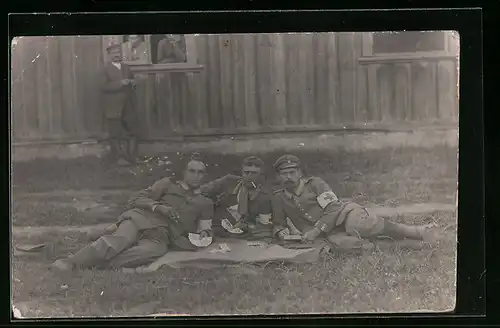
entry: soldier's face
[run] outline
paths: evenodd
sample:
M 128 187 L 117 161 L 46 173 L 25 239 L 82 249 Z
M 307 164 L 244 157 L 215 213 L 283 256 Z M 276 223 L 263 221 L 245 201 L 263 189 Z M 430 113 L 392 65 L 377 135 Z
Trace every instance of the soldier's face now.
M 282 184 L 286 189 L 292 190 L 296 188 L 298 186 L 300 179 L 302 176 L 301 170 L 298 168 L 286 168 L 288 169 L 284 169 L 280 170 L 279 174 L 278 174 Z
M 200 186 L 206 174 L 206 168 L 205 164 L 199 161 L 193 161 L 189 162 L 184 173 L 184 182 L 188 185 L 193 188 L 196 188 Z
M 246 165 L 242 167 L 242 175 L 245 186 L 249 188 L 256 188 L 256 187 L 261 181 L 261 168 L 253 165 L 246 166 Z
M 114 62 L 118 62 L 122 61 L 122 52 L 120 48 L 115 48 L 111 50 L 109 54 L 112 61 Z

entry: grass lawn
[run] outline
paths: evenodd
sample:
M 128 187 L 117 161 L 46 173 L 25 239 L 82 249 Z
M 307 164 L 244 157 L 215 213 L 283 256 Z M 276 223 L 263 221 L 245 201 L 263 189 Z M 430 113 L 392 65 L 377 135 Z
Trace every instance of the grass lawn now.
M 75 233 L 63 235 L 55 233 L 32 237 L 14 237 L 14 243 L 51 243 L 44 254 L 33 258 L 13 257 L 13 300 L 27 317 L 136 315 L 160 312 L 197 315 L 214 314 L 385 312 L 405 312 L 423 310 L 445 311 L 453 309 L 455 302 L 456 219 L 451 213 L 437 212 L 430 215 L 415 215 L 397 219 L 406 222 L 417 223 L 435 221 L 442 227 L 451 226 L 442 242 L 434 248 L 420 251 L 413 251 L 394 248 L 390 250 L 377 250 L 363 255 L 345 254 L 332 254 L 324 257 L 316 264 L 292 264 L 270 263 L 263 265 L 249 265 L 205 270 L 192 268 L 174 269 L 165 267 L 154 273 L 142 274 L 91 270 L 69 273 L 55 273 L 46 268 L 50 261 L 75 251 L 85 244 L 84 234 Z M 399 149 L 359 153 L 297 152 L 304 163 L 308 174 L 322 176 L 340 197 L 354 197 L 361 203 L 372 203 L 390 206 L 406 203 L 436 202 L 453 203 L 457 184 L 457 150 L 443 148 L 432 149 Z M 129 196 L 128 191 L 142 188 L 161 177 L 180 170 L 183 164 L 182 154 L 161 154 L 162 163 L 155 157 L 148 164 L 131 169 L 104 170 L 98 159 L 82 159 L 64 162 L 39 161 L 35 164 L 17 164 L 13 169 L 14 198 L 13 221 L 15 225 L 45 225 L 88 224 L 114 219 L 87 215 L 72 208 L 73 194 L 61 192 L 44 197 L 33 193 L 72 190 L 89 190 L 98 192 L 117 188 L 125 191 L 97 197 L 102 202 L 114 206 L 117 212 Z M 236 173 L 242 156 L 209 154 L 207 158 L 211 166 L 210 175 L 216 177 L 228 172 Z M 261 155 L 270 164 L 280 153 Z

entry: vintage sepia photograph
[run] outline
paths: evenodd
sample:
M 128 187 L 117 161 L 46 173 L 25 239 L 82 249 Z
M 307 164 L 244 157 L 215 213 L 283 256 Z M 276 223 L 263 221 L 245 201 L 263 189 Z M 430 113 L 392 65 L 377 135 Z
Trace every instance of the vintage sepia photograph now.
M 181 316 L 452 312 L 456 305 L 459 101 L 459 33 L 452 31 L 388 31 L 299 33 L 22 36 L 11 40 L 11 131 L 12 175 L 11 235 L 12 309 L 16 318 L 166 317 Z

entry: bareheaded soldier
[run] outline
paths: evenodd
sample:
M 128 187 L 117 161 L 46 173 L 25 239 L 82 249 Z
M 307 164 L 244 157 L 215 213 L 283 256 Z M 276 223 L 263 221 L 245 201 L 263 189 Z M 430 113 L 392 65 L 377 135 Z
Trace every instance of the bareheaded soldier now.
M 108 227 L 99 238 L 68 258 L 57 260 L 52 266 L 60 270 L 69 270 L 93 267 L 115 268 L 122 267 L 130 268 L 147 265 L 167 253 L 168 249 L 179 250 L 197 250 L 198 246 L 191 243 L 188 237 L 188 233 L 199 233 L 200 238 L 212 237 L 211 224 L 211 219 L 213 215 L 213 202 L 200 193 L 199 187 L 206 174 L 206 166 L 198 154 L 194 154 L 187 164 L 184 173 L 183 179 L 179 181 L 173 181 L 169 178 L 164 178 L 156 182 L 150 187 L 140 192 L 131 200 L 129 205 L 130 209 L 121 214 L 117 223 Z
M 271 205 L 271 193 L 264 185 L 265 180 L 264 169 L 264 162 L 259 157 L 251 156 L 244 159 L 241 168 L 241 176 L 232 175 L 230 174 L 206 184 L 201 187 L 201 192 L 215 202 L 215 213 L 213 221 L 215 234 L 223 236 L 240 236 L 246 238 L 272 238 Z M 233 233 L 223 228 L 223 221 L 230 222 L 230 228 L 234 228 Z
M 274 167 L 282 184 L 283 188 L 275 191 L 272 198 L 273 214 L 273 234 L 281 239 L 285 239 L 292 229 L 300 231 L 303 242 L 310 242 L 320 237 L 326 238 L 335 246 L 342 248 L 371 248 L 374 244 L 364 239 L 380 236 L 386 236 L 396 239 L 403 239 L 424 240 L 428 235 L 428 226 L 413 226 L 395 223 L 383 218 L 371 214 L 364 208 L 356 203 L 340 201 L 325 181 L 318 177 L 305 177 L 302 172 L 299 159 L 293 155 L 285 155 L 276 160 Z

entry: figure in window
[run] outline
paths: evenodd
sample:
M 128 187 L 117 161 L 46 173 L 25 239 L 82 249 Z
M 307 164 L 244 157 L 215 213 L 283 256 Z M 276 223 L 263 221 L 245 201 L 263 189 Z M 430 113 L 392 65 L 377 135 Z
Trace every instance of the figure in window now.
M 186 50 L 184 38 L 180 35 L 166 34 L 164 39 L 160 40 L 158 44 L 157 55 L 157 62 L 161 64 L 170 63 L 181 63 L 186 62 Z
M 142 36 L 136 35 L 129 35 L 125 37 L 126 41 L 123 44 L 123 51 L 124 61 L 132 63 L 142 64 L 146 64 L 150 62 L 149 59 L 149 53 L 147 44 L 143 35 Z

